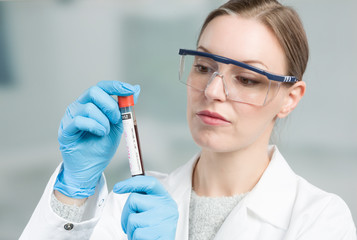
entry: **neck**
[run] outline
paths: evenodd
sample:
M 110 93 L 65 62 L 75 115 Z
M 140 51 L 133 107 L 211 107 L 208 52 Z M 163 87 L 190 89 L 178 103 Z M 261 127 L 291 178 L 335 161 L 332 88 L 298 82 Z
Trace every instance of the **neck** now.
M 193 188 L 198 195 L 205 196 L 232 196 L 238 194 L 249 192 L 257 183 L 264 172 L 269 163 L 270 159 L 267 148 L 267 144 L 253 145 L 234 152 L 214 152 L 207 149 L 203 149 L 200 157 L 194 170 L 193 177 Z

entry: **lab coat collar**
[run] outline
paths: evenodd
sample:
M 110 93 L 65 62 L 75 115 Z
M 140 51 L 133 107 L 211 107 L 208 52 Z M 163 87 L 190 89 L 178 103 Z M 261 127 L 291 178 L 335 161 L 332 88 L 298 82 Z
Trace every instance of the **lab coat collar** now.
M 296 194 L 297 182 L 297 176 L 291 169 L 279 151 L 276 146 L 270 146 L 273 153 L 270 163 L 259 181 L 249 194 L 247 194 L 245 201 L 246 206 L 259 217 L 263 220 L 275 226 L 285 230 L 288 228 Z
M 193 171 L 198 159 L 199 159 L 200 153 L 197 153 L 192 159 L 182 166 L 171 173 L 169 175 L 164 181 L 163 183 L 169 191 L 169 192 L 173 199 L 177 202 L 179 215 L 179 218 L 177 226 L 176 237 L 175 239 L 188 239 L 189 228 L 189 224 L 187 224 L 189 221 L 189 209 L 191 196 L 192 184 L 192 177 Z
M 284 230 L 288 228 L 292 209 L 296 193 L 297 178 L 295 174 L 288 165 L 276 146 L 269 146 L 269 151 L 272 151 L 272 157 L 270 163 L 257 184 L 233 210 L 232 213 L 240 212 L 239 215 L 241 215 L 244 208 L 248 209 L 263 221 L 273 225 Z M 199 152 L 187 163 L 170 174 L 165 180 L 165 185 L 168 185 L 166 189 L 171 189 L 170 194 L 179 204 L 178 205 L 180 219 L 177 228 L 180 233 L 181 239 L 188 239 L 189 206 L 190 202 L 192 185 L 192 178 L 193 170 L 200 155 Z M 228 216 L 231 220 L 235 220 L 235 216 Z

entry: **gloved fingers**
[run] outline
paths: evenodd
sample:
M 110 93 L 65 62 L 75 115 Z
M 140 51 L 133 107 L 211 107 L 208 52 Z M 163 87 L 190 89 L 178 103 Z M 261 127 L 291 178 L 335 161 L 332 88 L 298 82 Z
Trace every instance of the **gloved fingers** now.
M 92 119 L 96 121 L 103 126 L 106 130 L 106 134 L 108 134 L 110 131 L 110 124 L 108 118 L 104 114 L 97 106 L 92 103 L 87 103 L 85 104 L 78 104 L 81 105 L 81 106 L 77 108 L 75 112 L 72 112 L 73 117 L 80 116 Z
M 121 221 L 124 232 L 126 232 L 127 225 L 129 222 L 129 218 L 132 214 L 143 213 L 150 210 L 150 209 L 154 209 L 159 207 L 163 205 L 163 201 L 161 201 L 160 197 L 149 195 L 137 193 L 131 193 L 128 198 L 126 202 L 122 211 Z
M 115 185 L 113 189 L 113 192 L 120 194 L 128 193 L 132 192 L 141 193 L 145 193 L 151 195 L 155 195 L 164 196 L 168 195 L 168 193 L 164 187 L 162 185 L 156 178 L 149 176 L 137 176 L 130 178 L 120 182 Z
M 128 217 L 126 224 L 126 228 L 123 228 L 123 230 L 127 235 L 128 237 L 128 239 L 132 239 L 132 236 L 136 229 L 139 228 L 144 228 L 150 226 L 150 216 L 146 216 L 147 215 L 146 212 L 142 212 L 144 213 L 131 213 Z M 122 226 L 123 227 L 123 223 Z
M 153 226 L 142 228 L 136 228 L 131 237 L 131 240 L 171 240 L 175 239 L 176 228 L 176 224 L 163 224 L 161 225 Z
M 122 211 L 121 220 L 121 224 L 124 232 L 130 231 L 130 226 L 134 227 L 141 226 L 147 226 L 152 225 L 159 224 L 164 221 L 170 219 L 178 219 L 178 211 L 176 203 L 171 197 L 167 196 L 161 196 L 149 195 L 137 193 L 131 193 L 128 198 L 126 202 Z M 140 218 L 135 217 L 140 215 Z
M 130 223 L 129 218 L 134 214 L 135 214 L 147 211 L 153 205 L 148 202 L 153 199 L 148 199 L 152 196 L 135 193 L 131 193 L 127 199 L 127 200 L 122 211 L 121 218 L 121 222 L 122 228 L 125 233 L 127 233 L 127 228 Z
M 138 228 L 133 232 L 130 240 L 145 240 L 162 239 L 159 234 L 161 230 L 156 227 L 148 227 L 146 228 Z
M 177 222 L 177 218 L 175 214 L 171 214 L 167 209 L 158 207 L 159 208 L 151 209 L 148 211 L 140 213 L 131 213 L 128 217 L 126 224 L 126 229 L 123 228 L 124 232 L 129 236 L 130 236 L 134 233 L 137 228 L 144 228 L 166 224 L 166 222 L 170 222 L 174 223 Z
M 63 128 L 61 133 L 59 137 L 59 141 L 62 142 L 61 140 L 67 139 L 73 137 L 79 137 L 77 136 L 78 134 L 77 133 L 81 131 L 85 132 L 89 132 L 95 135 L 100 136 L 104 136 L 106 133 L 106 128 L 96 121 L 96 120 L 89 118 L 81 116 L 77 116 L 73 118 L 73 120 L 67 127 Z
M 82 104 L 91 103 L 92 103 L 98 107 L 107 117 L 111 123 L 116 124 L 119 122 L 121 117 L 119 109 L 118 104 L 112 97 L 101 88 L 97 86 L 94 86 L 90 88 L 83 94 L 77 99 L 77 102 Z
M 109 94 L 112 95 L 123 96 L 134 95 L 134 103 L 136 104 L 138 97 L 140 93 L 140 86 L 138 85 L 132 85 L 124 82 L 116 81 L 102 81 L 97 84 L 98 88 L 99 87 Z
M 157 227 L 147 227 L 145 228 L 137 228 L 129 235 L 127 235 L 129 240 L 149 240 L 164 239 L 160 237 L 160 229 L 161 231 L 163 230 Z

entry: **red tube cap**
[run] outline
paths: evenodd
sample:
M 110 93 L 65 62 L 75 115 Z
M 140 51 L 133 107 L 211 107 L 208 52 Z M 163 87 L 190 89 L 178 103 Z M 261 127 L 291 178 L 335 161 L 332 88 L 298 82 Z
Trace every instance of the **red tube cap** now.
M 134 106 L 134 100 L 133 95 L 128 95 L 130 96 L 118 96 L 118 103 L 120 108 L 132 106 Z

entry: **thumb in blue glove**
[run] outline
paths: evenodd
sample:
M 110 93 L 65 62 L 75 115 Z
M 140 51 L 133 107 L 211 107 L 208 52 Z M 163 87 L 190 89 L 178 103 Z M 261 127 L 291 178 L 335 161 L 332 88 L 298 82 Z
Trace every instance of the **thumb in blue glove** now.
M 128 198 L 123 209 L 121 220 L 122 229 L 127 235 L 129 240 L 133 240 L 138 239 L 142 240 L 159 239 L 173 240 L 175 238 L 178 216 L 178 211 L 176 203 L 162 185 L 156 178 L 148 176 L 137 176 L 118 183 L 114 187 L 113 192 L 118 194 L 131 193 Z

